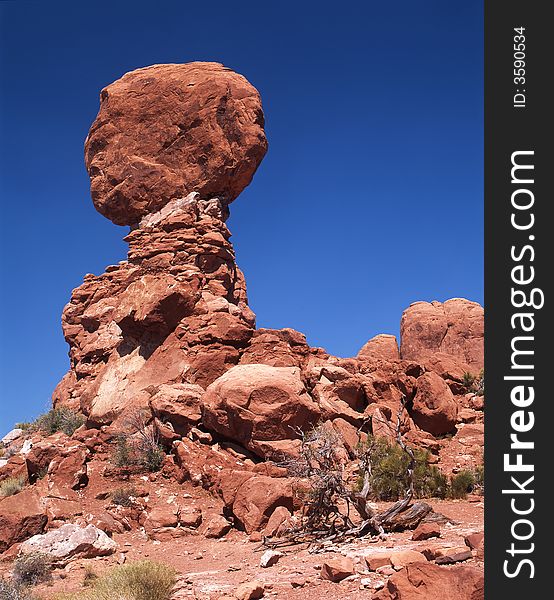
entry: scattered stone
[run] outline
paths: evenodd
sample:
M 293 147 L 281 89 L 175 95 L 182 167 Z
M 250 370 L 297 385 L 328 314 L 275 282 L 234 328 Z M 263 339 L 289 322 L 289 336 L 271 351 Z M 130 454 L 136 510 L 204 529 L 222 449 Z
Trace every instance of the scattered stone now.
M 227 534 L 231 528 L 231 523 L 221 515 L 216 515 L 208 520 L 202 528 L 201 533 L 207 538 L 220 538 Z
M 263 583 L 259 581 L 254 581 L 240 584 L 235 592 L 235 597 L 239 600 L 257 600 L 263 597 L 265 589 L 265 587 Z
M 273 550 L 268 550 L 262 554 L 260 561 L 260 567 L 265 568 L 271 567 L 271 566 L 275 565 L 284 554 L 282 552 Z
M 476 549 L 483 544 L 484 540 L 484 532 L 475 532 L 465 536 L 464 540 L 466 545 L 471 549 Z
M 338 557 L 325 560 L 322 565 L 320 575 L 321 579 L 328 580 L 334 582 L 339 582 L 355 573 L 353 561 L 347 557 Z
M 440 537 L 441 531 L 439 523 L 421 523 L 414 531 L 412 535 L 412 540 L 417 541 L 421 541 L 437 537 Z
M 472 554 L 471 550 L 466 547 L 455 547 L 453 548 L 449 548 L 439 549 L 435 554 L 435 560 L 436 564 L 449 564 L 458 562 L 462 562 L 472 558 Z
M 404 551 L 393 552 L 390 557 L 391 564 L 395 570 L 399 570 L 405 567 L 410 564 L 417 562 L 426 562 L 427 560 L 425 556 L 420 552 L 412 550 L 402 550 Z

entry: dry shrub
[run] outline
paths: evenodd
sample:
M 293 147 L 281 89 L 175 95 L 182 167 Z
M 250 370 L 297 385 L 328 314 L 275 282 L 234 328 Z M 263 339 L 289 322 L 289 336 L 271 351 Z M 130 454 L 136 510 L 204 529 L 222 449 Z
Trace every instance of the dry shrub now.
M 175 570 L 170 566 L 157 562 L 145 560 L 112 568 L 104 574 L 93 580 L 87 589 L 77 593 L 58 596 L 58 600 L 170 600 L 177 579 Z
M 50 556 L 43 553 L 35 552 L 18 557 L 14 563 L 12 571 L 12 581 L 19 586 L 33 586 L 49 580 L 53 569 L 53 562 Z
M 5 497 L 14 495 L 18 493 L 24 489 L 27 483 L 27 478 L 24 476 L 19 476 L 15 477 L 11 477 L 7 478 L 0 483 L 0 497 Z

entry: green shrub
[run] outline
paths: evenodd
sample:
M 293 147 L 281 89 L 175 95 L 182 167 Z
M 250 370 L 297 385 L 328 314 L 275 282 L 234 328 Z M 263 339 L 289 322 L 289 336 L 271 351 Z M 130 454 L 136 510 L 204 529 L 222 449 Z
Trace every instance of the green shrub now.
M 17 585 L 12 581 L 0 578 L 0 600 L 35 600 L 35 596 L 34 596 L 24 587 Z
M 4 480 L 0 484 L 0 496 L 3 497 L 11 496 L 16 494 L 23 490 L 27 483 L 27 480 L 25 476 L 19 476 L 15 477 L 10 477 Z
M 80 427 L 85 423 L 85 416 L 67 407 L 61 407 L 53 408 L 53 409 L 42 415 L 33 423 L 31 428 L 41 430 L 50 435 L 61 431 L 70 437 Z
M 126 507 L 132 506 L 137 495 L 136 490 L 132 487 L 121 487 L 123 488 L 118 488 L 111 492 L 111 499 L 113 504 Z
M 467 494 L 473 491 L 476 481 L 474 472 L 466 469 L 461 471 L 450 478 L 449 497 L 456 499 L 463 499 L 467 497 Z
M 112 568 L 106 573 L 95 579 L 87 589 L 75 594 L 67 594 L 59 597 L 68 600 L 170 600 L 176 581 L 176 571 L 171 567 L 161 563 L 146 560 Z
M 475 375 L 469 372 L 464 372 L 463 377 L 463 382 L 464 388 L 465 386 L 467 390 L 472 390 L 476 379 Z
M 128 436 L 121 434 L 116 437 L 115 443 L 115 447 L 112 454 L 111 461 L 117 467 L 122 468 L 139 467 L 148 471 L 154 472 L 159 470 L 165 457 L 165 453 L 159 444 L 154 440 L 146 440 L 141 437 L 129 440 Z
M 51 558 L 46 554 L 38 552 L 20 556 L 15 560 L 12 571 L 12 581 L 19 586 L 33 586 L 49 580 L 53 569 L 53 563 Z
M 371 496 L 375 499 L 384 501 L 395 500 L 403 496 L 409 486 L 409 476 L 408 469 L 410 462 L 410 458 L 399 445 L 390 443 L 386 438 L 375 438 L 371 436 L 359 451 L 368 453 L 371 468 L 370 483 Z M 415 496 L 419 498 L 432 497 L 445 498 L 447 490 L 447 480 L 437 467 L 428 464 L 429 456 L 428 452 L 418 449 L 412 449 L 415 456 L 415 466 L 413 478 Z M 360 473 L 359 486 L 363 481 L 364 473 Z

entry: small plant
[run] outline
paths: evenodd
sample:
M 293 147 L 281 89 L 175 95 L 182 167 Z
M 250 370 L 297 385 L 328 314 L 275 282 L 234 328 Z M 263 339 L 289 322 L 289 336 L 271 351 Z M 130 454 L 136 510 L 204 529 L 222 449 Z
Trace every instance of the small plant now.
M 27 483 L 27 480 L 25 476 L 19 476 L 15 477 L 10 477 L 4 480 L 0 484 L 0 496 L 3 497 L 11 496 L 16 494 L 23 490 Z
M 24 587 L 17 585 L 12 581 L 0 577 L 0 600 L 35 600 L 35 597 Z
M 83 582 L 83 586 L 85 587 L 89 587 L 93 586 L 96 581 L 98 580 L 98 576 L 97 574 L 91 566 L 87 565 L 86 567 L 85 565 L 85 572 Z
M 33 586 L 49 580 L 53 569 L 53 564 L 51 558 L 46 554 L 38 552 L 20 556 L 15 560 L 12 571 L 12 581 L 18 586 Z
M 171 567 L 162 563 L 146 560 L 115 567 L 93 580 L 85 590 L 74 594 L 68 594 L 61 596 L 65 600 L 112 600 L 116 599 L 135 600 L 170 600 L 177 579 L 175 570 Z
M 121 433 L 116 438 L 111 460 L 115 466 L 122 468 L 139 467 L 150 472 L 158 471 L 162 465 L 165 454 L 159 442 L 158 432 L 154 425 L 148 423 L 148 417 L 144 411 L 137 411 L 130 414 L 126 421 L 130 433 Z
M 32 425 L 32 429 L 36 429 L 41 430 L 50 435 L 61 431 L 70 437 L 80 427 L 85 423 L 85 416 L 67 407 L 55 407 L 39 417 Z
M 132 506 L 137 495 L 137 493 L 135 489 L 131 487 L 122 487 L 114 490 L 111 494 L 111 499 L 113 504 L 121 506 L 128 507 Z
M 464 372 L 462 381 L 464 386 L 468 392 L 472 392 L 479 396 L 484 396 L 484 369 L 482 369 L 478 375 L 473 374 L 469 372 Z
M 474 472 L 466 469 L 461 471 L 450 478 L 449 497 L 456 499 L 465 499 L 469 493 L 473 491 L 476 481 Z
M 24 430 L 22 431 L 26 431 L 31 428 L 32 424 L 31 422 L 19 422 L 15 424 L 14 428 Z

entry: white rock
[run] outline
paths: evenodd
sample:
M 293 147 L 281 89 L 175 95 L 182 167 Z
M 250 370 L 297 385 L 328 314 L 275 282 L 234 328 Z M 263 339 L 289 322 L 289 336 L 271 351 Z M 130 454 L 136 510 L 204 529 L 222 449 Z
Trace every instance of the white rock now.
M 260 561 L 260 567 L 265 568 L 271 567 L 271 566 L 275 565 L 284 554 L 282 552 L 273 550 L 268 550 L 262 554 Z
M 91 558 L 113 554 L 118 545 L 102 531 L 91 524 L 83 528 L 74 524 L 66 524 L 57 529 L 50 531 L 45 534 L 35 535 L 23 543 L 20 548 L 20 553 L 25 554 L 36 552 L 48 554 L 53 560 L 63 562 L 77 558 Z
M 5 446 L 11 445 L 10 444 L 21 436 L 23 432 L 23 430 L 19 428 L 14 428 L 9 432 L 1 439 L 1 443 Z

